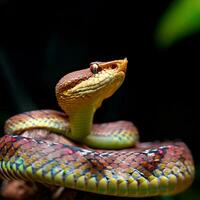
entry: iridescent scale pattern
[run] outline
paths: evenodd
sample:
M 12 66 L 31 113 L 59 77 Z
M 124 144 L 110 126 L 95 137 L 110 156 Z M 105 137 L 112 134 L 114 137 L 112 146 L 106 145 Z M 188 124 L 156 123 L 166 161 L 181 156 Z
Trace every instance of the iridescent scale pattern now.
M 87 149 L 55 143 L 27 138 L 15 135 L 6 135 L 0 139 L 0 177 L 4 179 L 20 179 L 45 183 L 53 185 L 62 186 L 97 193 L 110 195 L 138 197 L 143 196 L 149 196 L 171 194 L 184 190 L 191 184 L 194 176 L 194 167 L 192 158 L 188 148 L 185 144 L 180 142 L 174 143 L 161 143 L 152 145 L 151 143 L 134 148 L 116 151 L 112 150 L 95 150 Z

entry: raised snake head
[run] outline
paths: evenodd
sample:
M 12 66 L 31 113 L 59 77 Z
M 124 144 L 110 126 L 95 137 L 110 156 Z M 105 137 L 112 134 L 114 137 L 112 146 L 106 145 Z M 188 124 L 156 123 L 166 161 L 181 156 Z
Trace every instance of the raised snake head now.
M 60 79 L 56 86 L 56 96 L 59 104 L 62 109 L 68 114 L 75 111 L 80 107 L 84 107 L 90 105 L 94 106 L 94 109 L 98 108 L 101 104 L 103 100 L 113 95 L 113 94 L 120 86 L 123 82 L 125 77 L 128 60 L 125 57 L 125 59 L 106 62 L 92 62 L 89 68 L 69 73 Z

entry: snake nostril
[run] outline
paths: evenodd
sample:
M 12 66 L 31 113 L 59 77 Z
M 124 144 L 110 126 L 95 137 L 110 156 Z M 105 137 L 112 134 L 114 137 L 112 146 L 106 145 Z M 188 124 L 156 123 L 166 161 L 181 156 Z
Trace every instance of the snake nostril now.
M 113 69 L 117 68 L 117 64 L 112 64 L 111 67 Z

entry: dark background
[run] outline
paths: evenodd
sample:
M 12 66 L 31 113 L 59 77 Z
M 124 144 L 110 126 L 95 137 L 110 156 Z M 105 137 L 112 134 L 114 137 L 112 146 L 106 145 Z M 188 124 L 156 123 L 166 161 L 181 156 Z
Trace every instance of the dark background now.
M 55 1 L 44 3 L 33 1 L 9 1 L 3 0 L 0 4 L 0 129 L 3 135 L 3 124 L 8 117 L 21 112 L 37 109 L 53 109 L 60 110 L 56 101 L 54 87 L 58 80 L 68 72 L 88 67 L 91 61 L 105 61 L 127 57 L 129 61 L 127 75 L 125 82 L 112 98 L 106 100 L 95 116 L 95 122 L 112 121 L 122 119 L 129 120 L 135 123 L 141 134 L 141 141 L 157 140 L 180 139 L 187 143 L 193 154 L 198 170 L 200 156 L 198 139 L 199 129 L 197 122 L 197 106 L 200 102 L 196 99 L 199 91 L 197 81 L 200 74 L 196 72 L 200 62 L 200 34 L 198 33 L 182 40 L 167 49 L 160 49 L 155 46 L 154 35 L 157 24 L 161 16 L 167 8 L 171 1 L 167 0 L 160 1 L 156 0 L 152 1 L 147 0 L 135 1 L 93 0 L 83 1 L 67 1 L 63 3 Z M 193 189 L 199 184 L 199 179 L 193 184 Z M 187 193 L 183 195 L 185 199 L 192 189 Z M 193 198 L 199 196 L 194 191 Z

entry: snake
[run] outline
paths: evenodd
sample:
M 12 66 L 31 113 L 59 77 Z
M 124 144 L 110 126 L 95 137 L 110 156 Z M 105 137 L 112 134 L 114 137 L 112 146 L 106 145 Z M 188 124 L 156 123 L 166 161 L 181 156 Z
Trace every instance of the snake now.
M 4 128 L 5 133 L 0 139 L 0 178 L 6 180 L 23 180 L 33 182 L 37 182 L 48 185 L 74 189 L 78 191 L 82 191 L 104 195 L 118 196 L 123 197 L 144 197 L 174 195 L 183 191 L 190 187 L 194 179 L 195 171 L 193 158 L 190 150 L 184 142 L 176 140 L 170 141 L 139 142 L 139 132 L 135 125 L 130 121 L 122 120 L 97 124 L 93 123 L 96 110 L 101 107 L 103 101 L 113 95 L 123 83 L 127 72 L 128 59 L 125 58 L 111 61 L 98 61 L 90 63 L 87 68 L 68 73 L 59 80 L 55 87 L 55 94 L 59 107 L 65 112 L 53 110 L 38 110 L 28 111 L 12 116 L 6 120 Z M 50 136 L 43 138 L 37 136 L 39 131 L 47 131 L 49 135 L 53 134 L 57 137 L 65 138 L 68 143 L 61 142 L 60 140 L 52 140 Z M 31 135 L 26 132 L 36 132 Z

